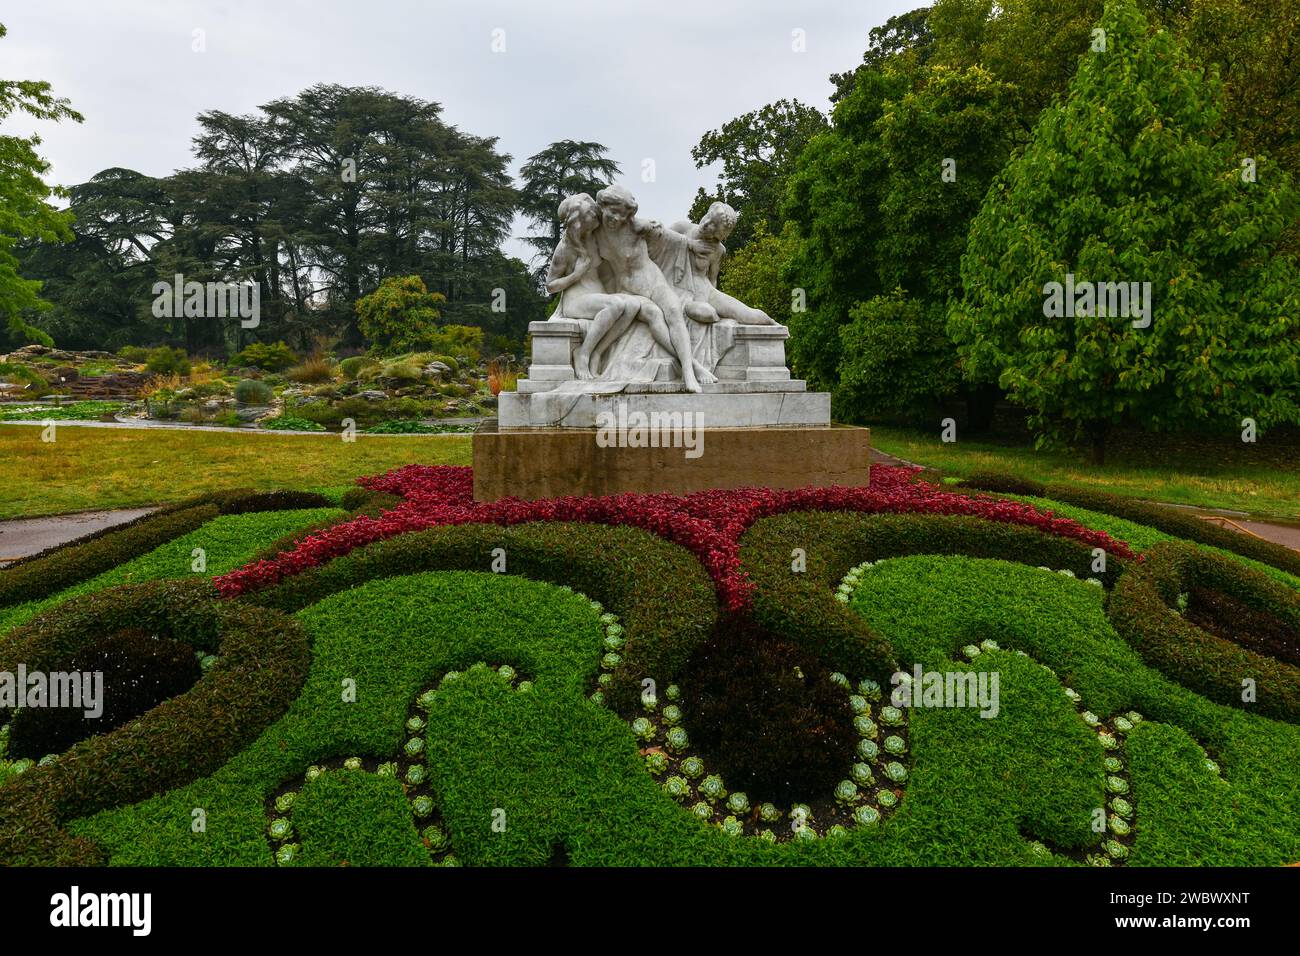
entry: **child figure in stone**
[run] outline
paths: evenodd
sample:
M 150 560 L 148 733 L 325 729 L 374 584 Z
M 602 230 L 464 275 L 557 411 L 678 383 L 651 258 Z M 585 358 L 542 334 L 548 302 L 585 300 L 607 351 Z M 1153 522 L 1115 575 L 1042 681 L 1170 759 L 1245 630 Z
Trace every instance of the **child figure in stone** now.
M 564 225 L 564 232 L 552 258 L 547 278 L 547 291 L 562 296 L 554 315 L 570 318 L 594 320 L 574 356 L 574 371 L 579 379 L 593 379 L 592 360 L 610 346 L 634 319 L 644 322 L 656 343 L 671 354 L 678 354 L 661 306 L 648 297 L 628 292 L 609 292 L 600 274 L 601 257 L 596 237 L 602 219 L 600 207 L 588 194 L 581 193 L 564 199 L 557 212 Z M 713 381 L 713 376 L 692 360 L 693 370 Z
M 674 224 L 671 229 L 687 239 L 691 274 L 680 284 L 685 314 L 694 321 L 705 323 L 715 322 L 722 318 L 749 325 L 776 325 L 775 320 L 762 310 L 751 307 L 717 288 L 721 262 L 726 253 L 724 242 L 731 234 L 738 220 L 738 213 L 727 203 L 713 202 L 697 225 L 685 220 Z

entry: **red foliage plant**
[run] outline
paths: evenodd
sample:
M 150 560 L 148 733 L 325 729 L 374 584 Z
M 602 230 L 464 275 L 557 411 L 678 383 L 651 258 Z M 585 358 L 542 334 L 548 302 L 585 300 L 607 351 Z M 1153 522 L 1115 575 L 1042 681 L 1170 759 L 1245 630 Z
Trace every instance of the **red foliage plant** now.
M 688 548 L 701 562 L 714 581 L 724 605 L 732 611 L 747 606 L 750 586 L 739 564 L 739 538 L 758 519 L 790 511 L 832 510 L 871 513 L 914 513 L 975 516 L 989 520 L 1028 525 L 1046 533 L 1068 537 L 1126 559 L 1133 556 L 1127 545 L 1102 533 L 1019 502 L 950 492 L 918 478 L 914 469 L 873 465 L 869 487 L 837 486 L 788 490 L 753 488 L 702 491 L 686 495 L 629 493 L 598 497 L 561 497 L 528 502 L 510 498 L 488 503 L 473 501 L 471 467 L 409 465 L 381 475 L 357 480 L 363 487 L 403 497 L 402 504 L 376 518 L 361 516 L 303 539 L 294 550 L 240 568 L 216 579 L 216 587 L 227 597 L 267 588 L 291 576 L 376 541 L 437 526 L 470 523 L 517 524 L 540 521 L 587 522 L 638 527 Z

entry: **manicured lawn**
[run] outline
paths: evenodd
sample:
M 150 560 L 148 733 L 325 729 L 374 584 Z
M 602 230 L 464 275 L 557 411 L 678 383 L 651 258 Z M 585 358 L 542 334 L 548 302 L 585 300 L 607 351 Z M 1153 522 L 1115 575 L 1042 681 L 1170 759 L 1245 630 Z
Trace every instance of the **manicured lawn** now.
M 469 464 L 471 457 L 469 436 L 362 436 L 347 444 L 338 436 L 161 430 L 105 429 L 70 426 L 56 430 L 57 441 L 44 444 L 39 426 L 0 426 L 0 519 L 172 502 L 215 489 L 252 488 L 259 491 L 349 484 L 358 476 L 376 474 L 412 462 L 435 464 Z
M 1300 444 L 1292 437 L 1263 437 L 1254 446 L 1232 441 L 1168 442 L 1150 436 L 1143 442 L 1117 442 L 1104 466 L 1092 466 L 1078 455 L 1057 451 L 1038 451 L 1021 444 L 958 435 L 957 442 L 942 443 L 938 429 L 928 432 L 885 426 L 872 426 L 872 444 L 881 451 L 952 475 L 966 476 L 976 472 L 1000 472 L 1045 482 L 1057 482 L 1156 501 L 1258 513 L 1300 519 Z
M 208 551 L 208 575 L 229 570 L 289 530 L 340 514 L 329 507 L 224 514 L 104 573 L 99 566 L 55 595 L 0 611 L 0 672 L 31 660 L 47 670 L 120 626 L 187 644 L 203 659 L 204 677 L 121 726 L 42 752 L 16 716 L 0 730 L 0 863 L 231 866 L 441 865 L 1272 866 L 1300 861 L 1300 822 L 1294 812 L 1300 732 L 1292 716 L 1295 669 L 1288 649 L 1300 623 L 1300 583 L 1294 575 L 1221 551 L 1237 578 L 1202 566 L 1205 551 L 1141 524 L 1078 507 L 1056 509 L 1104 535 L 1112 561 L 1094 572 L 1096 534 L 1003 501 L 989 507 L 882 468 L 878 495 L 768 502 L 748 527 L 699 524 L 686 546 L 665 540 L 681 520 L 638 529 L 639 509 L 665 514 L 669 500 L 627 498 L 619 527 L 511 512 L 503 528 L 487 512 L 450 526 L 408 510 L 388 538 L 365 539 L 381 525 L 364 516 L 337 525 L 266 579 L 196 576 L 187 564 L 196 546 Z M 709 714 L 700 702 L 729 684 L 700 665 L 699 651 L 725 631 L 724 582 L 747 579 L 746 640 L 789 644 L 812 657 L 754 680 L 830 680 L 842 696 L 819 712 L 849 723 L 853 734 L 831 768 L 839 783 L 812 785 L 793 769 L 794 795 L 774 796 L 729 780 L 711 731 L 751 717 Z M 898 675 L 917 668 L 948 676 L 983 675 L 997 697 L 969 705 L 890 700 Z M 461 470 L 415 470 L 374 484 L 401 485 L 431 508 L 456 501 Z M 1221 614 L 1195 655 L 1169 643 L 1207 622 L 1207 587 L 1254 601 L 1250 621 Z M 778 720 L 757 721 L 771 753 L 794 740 L 792 769 L 807 767 L 806 739 Z M 1145 576 L 1170 547 L 1195 552 L 1187 568 L 1163 558 L 1179 583 L 1156 592 Z M 1240 661 L 1263 662 L 1258 700 L 1235 696 Z M 689 501 L 695 512 L 726 522 L 739 510 L 729 496 Z M 700 540 L 736 543 L 735 559 L 705 564 L 694 554 Z

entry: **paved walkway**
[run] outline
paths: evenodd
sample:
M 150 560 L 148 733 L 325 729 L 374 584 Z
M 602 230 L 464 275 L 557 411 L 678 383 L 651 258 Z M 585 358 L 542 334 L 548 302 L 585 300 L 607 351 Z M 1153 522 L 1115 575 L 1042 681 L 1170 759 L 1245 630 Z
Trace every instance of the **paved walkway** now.
M 118 525 L 153 512 L 155 507 L 100 511 L 0 522 L 0 564 L 4 564 L 112 526 Z

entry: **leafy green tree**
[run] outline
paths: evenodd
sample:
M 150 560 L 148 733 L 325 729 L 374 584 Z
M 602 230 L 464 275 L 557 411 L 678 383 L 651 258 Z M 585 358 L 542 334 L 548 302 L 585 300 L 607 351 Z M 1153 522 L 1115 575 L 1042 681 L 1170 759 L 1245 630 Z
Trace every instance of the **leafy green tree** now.
M 1039 112 L 1064 91 L 1078 64 L 1079 55 L 1088 49 L 1093 28 L 1101 14 L 1104 0 L 936 0 L 926 20 L 934 38 L 933 62 L 959 68 L 981 65 L 1000 81 L 1014 85 L 1019 92 L 1026 128 L 1032 126 Z
M 56 209 L 48 200 L 66 195 L 62 189 L 46 184 L 43 178 L 50 167 L 36 152 L 41 140 L 36 136 L 0 135 L 0 311 L 4 316 L 9 336 L 19 341 L 32 340 L 49 345 L 54 344 L 48 335 L 23 320 L 23 311 L 48 308 L 48 304 L 40 298 L 41 282 L 21 276 L 15 248 L 19 243 L 32 241 L 59 242 L 72 239 L 70 214 Z M 72 108 L 66 99 L 54 97 L 49 83 L 35 80 L 0 80 L 0 122 L 18 111 L 41 120 L 58 121 L 66 118 L 80 123 L 83 117 Z M 0 23 L 0 39 L 6 35 L 7 29 Z
M 698 169 L 719 161 L 723 166 L 713 194 L 700 189 L 689 214 L 692 221 L 698 221 L 711 202 L 721 200 L 733 206 L 740 214 L 739 222 L 728 242 L 729 249 L 736 253 L 753 238 L 758 222 L 765 223 L 769 230 L 779 233 L 784 223 L 781 210 L 787 180 L 804 146 L 815 136 L 828 128 L 827 119 L 821 111 L 798 101 L 782 99 L 729 121 L 719 128 L 705 133 L 691 152 Z
M 790 357 L 794 370 L 816 388 L 832 389 L 837 379 L 840 345 L 839 328 L 855 303 L 883 293 L 876 265 L 875 243 L 888 165 L 887 155 L 875 132 L 875 123 L 883 116 L 891 100 L 908 88 L 908 77 L 891 71 L 861 70 L 851 93 L 834 106 L 831 129 L 812 138 L 793 165 L 782 210 L 785 219 L 793 223 L 801 243 L 785 273 L 791 290 L 802 289 L 806 308 L 791 315 Z
M 536 250 L 539 257 L 549 257 L 560 239 L 562 226 L 557 217 L 558 205 L 567 196 L 583 192 L 593 195 L 612 181 L 621 171 L 619 164 L 606 156 L 608 149 L 600 143 L 588 141 L 562 140 L 552 143 L 531 157 L 521 166 L 520 209 L 533 225 L 537 233 L 523 238 L 524 242 Z
M 832 74 L 830 79 L 836 88 L 830 99 L 836 103 L 852 92 L 859 70 L 879 70 L 886 67 L 907 72 L 909 66 L 919 67 L 925 65 L 934 51 L 934 36 L 927 21 L 932 8 L 923 7 L 888 18 L 883 25 L 870 29 L 868 36 L 868 47 L 863 56 L 863 62 L 853 71 L 841 74 Z
M 1300 171 L 1300 0 L 1271 0 L 1266 4 L 1247 0 L 1186 0 L 1178 3 L 1160 4 L 1163 22 L 1176 31 L 1190 53 L 1203 65 L 1217 67 L 1224 84 L 1224 122 L 1246 155 L 1264 153 L 1283 166 L 1296 179 Z
M 781 324 L 789 324 L 793 303 L 792 291 L 784 275 L 798 248 L 798 239 L 792 224 L 788 224 L 781 235 L 775 236 L 769 233 L 764 222 L 755 225 L 754 238 L 739 252 L 729 255 L 724 262 L 719 281 L 720 289 L 751 306 L 762 310 Z
M 926 410 L 957 392 L 956 348 L 948 341 L 944 360 L 935 360 L 945 339 L 942 316 L 949 298 L 960 292 L 959 265 L 969 226 L 987 189 L 1021 135 L 1015 90 L 978 67 L 963 69 L 934 66 L 908 72 L 860 70 L 852 90 L 835 107 L 832 132 L 813 141 L 791 183 L 789 214 L 803 237 L 788 274 L 791 286 L 807 286 L 809 313 L 792 315 L 792 352 L 801 371 L 836 394 L 838 414 L 850 421 L 900 415 L 902 395 Z M 904 318 L 926 325 L 895 339 L 880 357 L 858 351 L 876 341 L 864 326 L 873 321 L 900 323 Z M 993 396 L 981 387 L 966 396 L 974 424 L 985 423 Z M 896 392 L 878 391 L 864 384 L 871 375 L 905 375 L 913 386 Z M 835 388 L 846 373 L 853 377 L 852 388 Z M 840 334 L 845 322 L 857 327 L 849 334 Z M 903 370 L 911 354 L 916 367 Z M 912 300 L 915 307 L 906 307 L 899 297 Z
M 436 331 L 440 316 L 439 305 L 446 300 L 441 293 L 429 291 L 419 275 L 385 278 L 374 292 L 358 300 L 356 306 L 360 331 L 383 353 L 396 354 L 420 349 L 426 345 Z
M 1107 432 L 1130 422 L 1151 429 L 1181 429 L 1203 422 L 1238 424 L 1248 416 L 1262 429 L 1280 422 L 1300 423 L 1300 275 L 1293 260 L 1276 252 L 1286 229 L 1300 210 L 1300 200 L 1287 174 L 1260 156 L 1253 176 L 1244 175 L 1239 147 L 1221 133 L 1221 83 L 1198 67 L 1167 30 L 1151 31 L 1132 0 L 1113 0 L 1101 21 L 1106 49 L 1085 56 L 1065 101 L 1045 110 L 1025 151 L 1008 164 L 972 225 L 962 268 L 964 294 L 949 313 L 949 331 L 958 344 L 969 376 L 1000 382 L 1014 400 L 1029 408 L 1040 443 L 1087 440 L 1095 462 L 1103 462 Z M 1106 309 L 1085 297 L 1101 283 L 1150 283 L 1150 312 L 1118 308 L 1118 286 L 1105 287 Z M 1066 305 L 1051 282 L 1086 290 Z
M 944 306 L 937 303 L 924 304 L 897 291 L 855 305 L 849 312 L 849 322 L 840 328 L 842 355 L 839 367 L 839 383 L 833 396 L 839 418 L 860 417 L 865 409 L 873 416 L 885 416 L 916 421 L 929 420 L 943 398 L 956 392 L 960 384 L 960 374 L 953 361 L 953 346 L 944 330 Z

